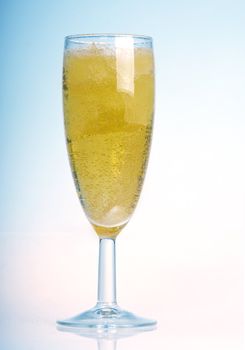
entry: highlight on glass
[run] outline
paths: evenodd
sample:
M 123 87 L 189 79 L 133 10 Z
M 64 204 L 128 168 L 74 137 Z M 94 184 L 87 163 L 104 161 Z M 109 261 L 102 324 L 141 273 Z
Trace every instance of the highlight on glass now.
M 151 142 L 154 108 L 154 63 L 152 39 L 146 36 L 123 34 L 90 34 L 88 35 L 73 35 L 65 38 L 64 64 L 63 71 L 63 90 L 64 114 L 67 148 L 72 172 L 76 188 L 81 204 L 88 219 L 98 236 L 99 242 L 98 298 L 97 303 L 93 308 L 68 319 L 57 321 L 58 325 L 69 327 L 104 329 L 119 328 L 142 328 L 156 325 L 156 321 L 137 316 L 120 308 L 117 303 L 116 294 L 116 267 L 115 244 L 117 236 L 128 222 L 137 204 L 141 191 L 147 166 Z

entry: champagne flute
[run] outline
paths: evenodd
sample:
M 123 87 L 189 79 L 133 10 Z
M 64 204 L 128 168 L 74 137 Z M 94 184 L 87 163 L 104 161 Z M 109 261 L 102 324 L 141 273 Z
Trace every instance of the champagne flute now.
M 65 41 L 63 87 L 64 113 L 67 148 L 76 189 L 82 206 L 99 239 L 98 301 L 95 307 L 76 316 L 65 320 L 57 321 L 60 326 L 71 327 L 105 329 L 149 327 L 155 325 L 156 321 L 136 316 L 132 313 L 121 309 L 118 305 L 116 299 L 115 242 L 117 236 L 129 220 L 136 206 L 141 190 L 147 165 L 150 148 L 152 131 L 154 100 L 154 64 L 152 44 L 152 39 L 146 36 L 123 34 L 90 34 L 66 36 Z

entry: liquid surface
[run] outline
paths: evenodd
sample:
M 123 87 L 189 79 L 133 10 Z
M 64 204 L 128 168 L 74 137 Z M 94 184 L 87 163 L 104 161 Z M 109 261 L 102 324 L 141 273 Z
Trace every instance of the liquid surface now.
M 92 45 L 84 50 L 67 50 L 64 59 L 64 107 L 67 144 L 70 160 L 77 191 L 82 205 L 88 218 L 100 237 L 113 237 L 117 235 L 129 219 L 137 203 L 144 178 L 150 147 L 153 113 L 154 91 L 153 59 L 152 52 L 148 49 L 118 47 L 115 51 Z

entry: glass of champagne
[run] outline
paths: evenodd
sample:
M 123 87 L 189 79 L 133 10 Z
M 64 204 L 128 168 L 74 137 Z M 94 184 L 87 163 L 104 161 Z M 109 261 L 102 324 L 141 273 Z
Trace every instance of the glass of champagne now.
M 154 64 L 152 44 L 152 39 L 148 36 L 116 34 L 89 34 L 87 35 L 73 35 L 65 38 L 63 89 L 64 111 L 66 138 L 69 157 L 76 189 L 82 206 L 89 221 L 93 227 L 99 238 L 98 300 L 96 306 L 91 309 L 71 318 L 56 322 L 62 326 L 76 328 L 104 329 L 149 327 L 155 325 L 156 321 L 136 316 L 132 313 L 121 309 L 118 305 L 116 299 L 115 244 L 116 237 L 129 220 L 136 206 L 141 190 L 147 165 L 151 142 L 154 102 Z

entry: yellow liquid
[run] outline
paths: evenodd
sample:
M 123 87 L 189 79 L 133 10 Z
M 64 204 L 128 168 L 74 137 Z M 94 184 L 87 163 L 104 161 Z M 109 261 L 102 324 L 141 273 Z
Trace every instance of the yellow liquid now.
M 77 191 L 82 205 L 88 218 L 100 237 L 115 237 L 129 219 L 138 201 L 145 173 L 150 147 L 153 113 L 154 91 L 153 57 L 151 51 L 147 49 L 129 49 L 123 48 L 113 52 L 93 45 L 82 51 L 71 50 L 66 53 L 64 59 L 64 107 L 67 144 L 70 160 Z

